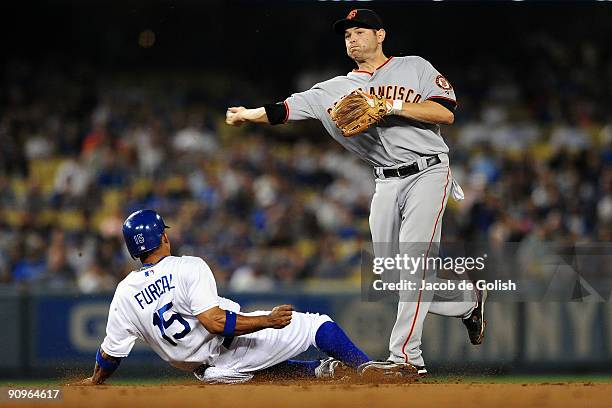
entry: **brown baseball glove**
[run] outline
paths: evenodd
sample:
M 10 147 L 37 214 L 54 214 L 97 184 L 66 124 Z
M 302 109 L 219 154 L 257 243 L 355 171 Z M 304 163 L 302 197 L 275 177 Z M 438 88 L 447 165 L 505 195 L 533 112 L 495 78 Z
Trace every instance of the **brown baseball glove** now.
M 374 124 L 379 122 L 384 116 L 390 113 L 393 107 L 387 100 L 376 95 L 367 94 L 358 89 L 352 92 L 337 102 L 330 112 L 331 117 L 345 137 L 351 137 L 361 133 Z

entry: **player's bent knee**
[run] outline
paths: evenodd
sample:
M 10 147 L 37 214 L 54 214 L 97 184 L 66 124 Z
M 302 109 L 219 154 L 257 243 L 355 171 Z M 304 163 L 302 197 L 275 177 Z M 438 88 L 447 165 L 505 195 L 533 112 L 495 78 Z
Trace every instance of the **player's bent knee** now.
M 313 320 L 312 330 L 311 331 L 312 345 L 317 346 L 316 343 L 316 336 L 321 326 L 328 322 L 333 322 L 333 319 L 329 316 L 325 314 L 315 314 L 316 316 Z
M 315 325 L 317 330 L 322 324 L 323 324 L 327 322 L 333 322 L 333 319 L 329 316 L 325 314 L 316 314 L 318 315 L 316 319 L 315 320 L 316 324 Z
M 333 322 L 330 316 L 326 315 L 327 314 L 310 313 L 294 312 L 293 315 L 292 324 L 297 324 L 301 327 L 309 332 L 310 341 L 311 345 L 316 346 L 315 339 L 316 334 L 320 327 L 327 322 Z

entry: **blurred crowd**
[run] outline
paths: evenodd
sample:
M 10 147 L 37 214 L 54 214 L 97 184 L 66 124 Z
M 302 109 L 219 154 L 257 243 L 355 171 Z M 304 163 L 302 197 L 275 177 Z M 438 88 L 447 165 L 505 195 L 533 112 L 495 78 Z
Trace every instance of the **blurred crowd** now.
M 126 252 L 120 230 L 125 217 L 139 208 L 157 209 L 166 219 L 174 254 L 202 256 L 211 265 L 218 283 L 234 290 L 269 290 L 285 284 L 360 280 L 360 248 L 370 240 L 367 218 L 374 185 L 370 169 L 323 134 L 323 129 L 295 126 L 282 139 L 268 127 L 235 129 L 224 126 L 222 107 L 189 101 L 187 95 L 196 84 L 188 84 L 169 95 L 158 92 L 155 77 L 145 84 L 130 84 L 129 77 L 113 76 L 91 82 L 83 72 L 39 68 L 14 60 L 6 69 L 0 85 L 0 281 L 10 285 L 52 288 L 75 287 L 86 293 L 112 291 L 120 279 L 139 265 Z M 553 50 L 541 56 L 529 78 L 493 65 L 453 72 L 460 106 L 455 125 L 442 129 L 450 147 L 452 171 L 465 190 L 466 200 L 449 203 L 442 231 L 445 240 L 487 240 L 495 243 L 520 242 L 531 247 L 539 242 L 587 242 L 612 241 L 612 116 L 605 109 L 611 89 L 601 89 L 601 69 L 611 76 L 612 64 L 587 49 L 579 59 Z M 571 70 L 555 69 L 564 58 L 572 58 Z

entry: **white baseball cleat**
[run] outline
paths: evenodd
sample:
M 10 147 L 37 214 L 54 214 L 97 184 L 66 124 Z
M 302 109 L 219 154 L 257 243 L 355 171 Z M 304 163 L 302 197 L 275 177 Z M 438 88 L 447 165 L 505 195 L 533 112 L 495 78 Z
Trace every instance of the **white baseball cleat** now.
M 329 357 L 329 358 L 322 360 L 319 366 L 315 368 L 315 374 L 316 378 L 324 379 L 328 378 L 335 379 L 340 379 L 350 377 L 351 373 L 351 369 L 345 364 L 339 360 Z

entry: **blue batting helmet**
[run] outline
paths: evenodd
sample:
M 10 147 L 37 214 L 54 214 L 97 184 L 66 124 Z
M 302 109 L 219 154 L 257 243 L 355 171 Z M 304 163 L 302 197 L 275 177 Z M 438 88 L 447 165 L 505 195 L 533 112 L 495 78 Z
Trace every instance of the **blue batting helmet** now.
M 134 212 L 127 218 L 123 224 L 123 234 L 126 245 L 131 256 L 135 259 L 141 255 L 157 248 L 161 245 L 165 228 L 169 228 L 165 224 L 161 216 L 156 211 L 146 209 Z

